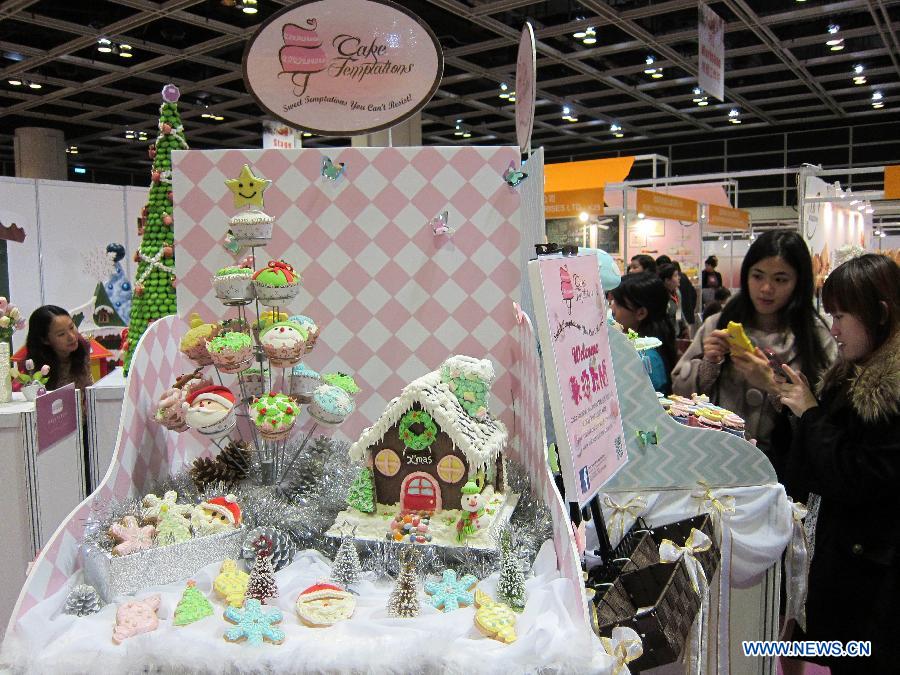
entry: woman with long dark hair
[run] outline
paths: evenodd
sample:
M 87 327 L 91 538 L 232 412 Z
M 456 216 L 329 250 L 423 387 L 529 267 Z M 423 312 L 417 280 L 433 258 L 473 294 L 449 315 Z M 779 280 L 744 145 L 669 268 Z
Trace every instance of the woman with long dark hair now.
M 683 395 L 695 393 L 707 394 L 713 402 L 736 413 L 745 419 L 747 437 L 756 440 L 758 445 L 772 460 L 778 471 L 785 446 L 773 449 L 772 434 L 782 413 L 778 387 L 784 382 L 780 364 L 784 362 L 814 382 L 836 357 L 836 347 L 824 320 L 816 311 L 813 303 L 814 281 L 810 254 L 801 236 L 796 231 L 774 230 L 762 234 L 750 247 L 741 266 L 740 291 L 733 296 L 721 312 L 706 319 L 672 373 L 673 391 Z M 769 358 L 748 358 L 754 354 L 740 350 L 732 350 L 725 330 L 730 322 L 740 323 L 757 349 L 767 349 Z
M 900 625 L 900 526 L 892 516 L 900 474 L 900 267 L 886 256 L 868 254 L 844 263 L 828 275 L 822 293 L 825 310 L 834 317 L 831 331 L 839 347 L 839 360 L 825 375 L 815 397 L 803 375 L 785 367 L 790 382 L 781 386 L 781 401 L 799 417 L 788 461 L 785 484 L 793 498 L 808 502 L 816 522 L 806 605 L 806 631 L 792 636 L 792 640 L 871 641 L 871 657 L 823 659 L 833 674 L 897 672 L 900 655 L 896 626 Z
M 79 333 L 69 313 L 63 308 L 53 305 L 44 305 L 35 310 L 30 316 L 26 343 L 27 357 L 33 361 L 37 370 L 46 365 L 50 366 L 49 378 L 46 389 L 52 390 L 74 382 L 77 389 L 84 389 L 93 383 L 89 365 L 90 346 Z
M 669 295 L 662 281 L 652 273 L 632 273 L 622 277 L 621 284 L 610 292 L 612 313 L 615 319 L 626 330 L 631 329 L 643 337 L 655 337 L 661 341 L 662 345 L 654 350 L 648 350 L 646 356 L 649 360 L 651 381 L 655 389 L 664 394 L 670 393 L 671 389 L 670 373 L 676 361 L 675 338 L 674 328 L 667 314 Z

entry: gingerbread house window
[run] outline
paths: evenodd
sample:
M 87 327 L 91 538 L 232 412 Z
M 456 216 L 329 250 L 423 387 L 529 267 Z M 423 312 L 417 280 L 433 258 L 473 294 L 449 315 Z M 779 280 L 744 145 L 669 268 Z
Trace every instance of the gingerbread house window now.
M 440 479 L 447 483 L 457 483 L 464 477 L 465 469 L 463 462 L 459 457 L 452 455 L 447 455 L 440 460 L 437 465 L 437 472 Z
M 378 452 L 375 458 L 374 463 L 377 470 L 382 474 L 386 476 L 393 476 L 398 473 L 401 465 L 400 459 L 396 452 L 390 449 L 386 448 Z

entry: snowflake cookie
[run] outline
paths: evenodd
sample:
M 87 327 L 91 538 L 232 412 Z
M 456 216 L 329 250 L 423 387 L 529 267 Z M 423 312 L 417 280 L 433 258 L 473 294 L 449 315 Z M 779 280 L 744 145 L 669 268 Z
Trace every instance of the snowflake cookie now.
M 243 609 L 228 607 L 224 613 L 224 619 L 236 625 L 224 633 L 224 640 L 231 642 L 247 641 L 251 646 L 261 646 L 266 641 L 275 644 L 281 644 L 285 639 L 285 633 L 275 625 L 281 622 L 283 618 L 281 610 L 274 608 L 265 611 L 258 600 L 249 598 L 245 601 Z
M 193 508 L 190 504 L 176 504 L 178 496 L 177 491 L 167 491 L 162 498 L 152 493 L 145 496 L 142 501 L 142 518 L 148 522 L 154 523 L 159 521 L 163 511 L 167 511 L 172 515 L 176 514 L 188 519 Z
M 156 533 L 156 529 L 153 525 L 139 526 L 136 517 L 128 515 L 124 517 L 121 521 L 112 525 L 107 533 L 118 543 L 112 550 L 114 555 L 121 556 L 151 548 L 153 544 L 153 538 Z
M 457 579 L 457 571 L 450 569 L 443 571 L 441 582 L 425 582 L 424 591 L 431 596 L 431 605 L 446 612 L 455 610 L 462 606 L 471 605 L 474 601 L 472 590 L 478 580 L 474 575 L 464 575 L 461 579 Z

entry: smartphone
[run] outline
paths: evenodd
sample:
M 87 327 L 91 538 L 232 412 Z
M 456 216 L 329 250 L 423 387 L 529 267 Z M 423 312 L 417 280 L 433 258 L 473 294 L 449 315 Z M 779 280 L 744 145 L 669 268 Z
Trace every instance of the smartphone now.
M 783 378 L 787 377 L 782 367 L 783 362 L 777 354 L 770 348 L 766 347 L 762 347 L 761 350 L 766 357 L 772 370 L 776 376 L 779 376 Z

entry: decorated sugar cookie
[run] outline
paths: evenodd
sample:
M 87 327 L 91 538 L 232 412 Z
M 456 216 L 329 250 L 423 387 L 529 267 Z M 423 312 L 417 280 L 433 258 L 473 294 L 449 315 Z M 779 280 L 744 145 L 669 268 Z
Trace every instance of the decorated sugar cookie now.
M 225 632 L 224 639 L 230 642 L 241 642 L 245 641 L 252 646 L 262 646 L 265 641 L 275 644 L 280 644 L 285 641 L 285 633 L 275 625 L 283 620 L 283 613 L 277 608 L 263 609 L 260 602 L 256 599 L 248 598 L 244 603 L 243 608 L 229 607 L 224 611 L 224 618 L 228 621 L 237 625 Z
M 474 621 L 477 628 L 488 637 L 509 644 L 516 640 L 515 626 L 517 615 L 510 607 L 503 603 L 494 601 L 490 596 L 476 588 L 475 593 L 475 603 L 477 608 Z
M 213 614 L 213 608 L 211 604 L 204 594 L 197 587 L 194 580 L 189 581 L 176 607 L 175 612 L 174 625 L 179 626 L 185 626 L 205 618 Z
M 472 589 L 477 583 L 477 578 L 472 575 L 465 575 L 461 578 L 457 578 L 457 572 L 452 569 L 448 569 L 443 572 L 441 582 L 427 581 L 424 587 L 425 593 L 431 596 L 431 602 L 433 606 L 446 612 L 455 610 L 462 606 L 471 605 L 474 601 Z
M 244 597 L 246 593 L 249 580 L 249 574 L 239 569 L 236 562 L 230 558 L 223 561 L 220 573 L 214 581 L 213 586 L 214 591 L 226 601 L 226 603 L 234 607 L 240 607 L 244 601 Z
M 340 621 L 348 619 L 352 616 L 356 606 L 356 601 L 353 595 L 339 586 L 328 583 L 317 583 L 305 589 L 298 597 L 296 603 L 296 610 L 301 621 L 309 627 L 326 627 L 331 626 Z
M 135 517 L 130 515 L 124 517 L 120 522 L 111 526 L 108 532 L 110 537 L 119 542 L 113 549 L 113 554 L 119 556 L 127 555 L 134 552 L 151 548 L 153 544 L 153 538 L 156 533 L 156 528 L 152 525 L 140 526 Z
M 170 511 L 168 504 L 162 504 L 161 510 L 157 526 L 157 544 L 160 546 L 168 546 L 174 544 L 182 543 L 190 540 L 192 536 L 188 520 L 179 513 Z
M 185 518 L 189 517 L 192 509 L 191 505 L 177 503 L 178 495 L 176 491 L 167 491 L 162 498 L 152 493 L 145 496 L 142 501 L 143 508 L 141 514 L 144 521 L 155 523 L 159 522 L 163 505 L 165 505 L 167 510 L 170 515 L 179 515 Z
M 240 527 L 242 518 L 240 506 L 236 502 L 234 495 L 230 494 L 213 498 L 203 502 L 194 507 L 191 516 L 191 525 L 195 536 L 204 536 L 232 530 Z
M 159 624 L 157 613 L 160 603 L 160 595 L 154 595 L 142 600 L 129 602 L 119 607 L 116 613 L 116 623 L 112 638 L 116 644 L 120 644 L 127 638 L 143 633 L 151 632 L 157 628 Z

